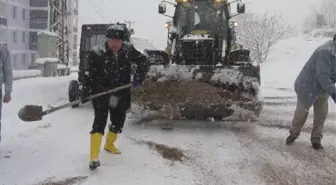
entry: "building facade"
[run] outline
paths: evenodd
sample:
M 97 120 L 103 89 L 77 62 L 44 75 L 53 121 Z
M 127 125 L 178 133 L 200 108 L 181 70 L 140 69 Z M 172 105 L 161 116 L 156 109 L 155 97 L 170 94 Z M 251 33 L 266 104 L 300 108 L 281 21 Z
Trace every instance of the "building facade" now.
M 49 30 L 49 17 L 50 13 L 49 0 L 0 0 L 0 44 L 6 44 L 11 54 L 11 59 L 14 70 L 25 69 L 29 69 L 29 66 L 39 57 L 37 53 L 37 32 L 43 30 Z M 68 21 L 69 42 L 71 45 L 69 49 L 70 55 L 69 56 L 72 60 L 77 59 L 78 16 L 78 0 L 68 0 Z
M 69 48 L 70 46 L 69 56 L 72 60 L 73 63 L 77 64 L 79 61 L 78 45 L 79 39 L 79 31 L 78 27 L 79 25 L 78 16 L 79 0 L 68 0 L 67 5 L 68 3 L 68 13 L 69 11 L 68 18 L 68 23 L 69 41 Z

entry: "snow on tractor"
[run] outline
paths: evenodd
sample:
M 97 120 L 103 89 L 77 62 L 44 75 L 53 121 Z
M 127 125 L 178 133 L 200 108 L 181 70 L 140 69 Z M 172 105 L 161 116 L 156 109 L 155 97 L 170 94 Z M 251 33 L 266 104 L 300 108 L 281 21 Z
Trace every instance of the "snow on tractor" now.
M 230 2 L 226 0 L 175 0 L 175 4 L 164 0 L 159 4 L 158 9 L 159 13 L 172 18 L 172 22 L 165 25 L 168 29 L 168 36 L 167 47 L 165 51 L 155 50 L 144 50 L 151 65 L 148 72 L 148 76 L 141 88 L 135 90 L 132 94 L 132 101 L 149 112 L 148 119 L 171 119 L 175 120 L 186 119 L 206 119 L 211 118 L 216 120 L 220 120 L 234 118 L 250 120 L 254 118 L 258 118 L 262 108 L 262 103 L 259 97 L 260 75 L 260 66 L 252 64 L 249 56 L 251 51 L 242 48 L 237 42 L 235 38 L 234 24 L 230 19 L 235 16 L 240 14 L 245 13 L 245 4 L 240 1 Z M 171 4 L 175 7 L 174 16 L 166 15 L 166 3 Z M 237 3 L 237 14 L 231 14 L 231 4 Z
M 105 33 L 108 26 L 113 25 L 111 24 L 83 24 L 81 30 L 80 51 L 79 50 L 80 59 L 78 75 L 78 80 L 79 81 L 75 80 L 70 81 L 68 89 L 68 97 L 70 102 L 78 100 L 80 97 L 82 84 L 84 82 L 82 81 L 85 74 L 85 70 L 87 69 L 87 65 L 86 60 L 89 54 L 89 53 L 94 46 L 104 43 L 106 40 Z M 133 29 L 128 29 L 126 24 L 122 23 L 116 23 L 118 24 L 124 27 L 125 27 L 125 31 L 127 35 L 127 39 L 126 40 L 128 43 L 130 40 L 130 36 L 135 33 Z M 78 107 L 78 105 L 74 105 L 73 108 Z M 134 70 L 134 66 L 132 69 Z

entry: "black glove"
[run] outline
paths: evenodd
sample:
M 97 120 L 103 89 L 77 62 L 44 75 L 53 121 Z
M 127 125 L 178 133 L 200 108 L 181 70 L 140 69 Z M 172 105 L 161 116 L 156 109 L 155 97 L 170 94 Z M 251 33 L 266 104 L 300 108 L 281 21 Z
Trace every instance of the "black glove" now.
M 141 85 L 145 78 L 145 75 L 138 73 L 137 72 L 134 76 L 133 81 L 133 88 L 136 88 Z
M 87 102 L 89 101 L 87 100 L 86 99 L 90 96 L 89 92 L 89 88 L 87 86 L 83 85 L 81 92 L 80 99 L 82 104 L 86 103 Z
M 336 103 L 336 93 L 332 93 L 331 96 L 335 103 Z

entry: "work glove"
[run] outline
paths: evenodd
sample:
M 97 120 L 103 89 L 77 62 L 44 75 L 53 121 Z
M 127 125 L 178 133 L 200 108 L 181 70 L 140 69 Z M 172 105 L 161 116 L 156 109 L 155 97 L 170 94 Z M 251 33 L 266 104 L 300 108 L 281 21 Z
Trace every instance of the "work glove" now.
M 113 95 L 111 95 L 109 99 L 109 107 L 112 108 L 116 108 L 117 107 L 119 102 L 119 98 L 117 96 Z
M 86 99 L 90 96 L 89 92 L 89 88 L 87 86 L 83 85 L 81 92 L 80 99 L 82 104 L 86 103 L 87 102 L 89 101 L 87 100 Z
M 137 72 L 134 76 L 133 81 L 133 88 L 136 88 L 140 86 L 144 80 L 145 79 L 144 75 L 142 75 L 138 73 Z
M 334 102 L 336 103 L 336 93 L 332 93 L 331 96 Z

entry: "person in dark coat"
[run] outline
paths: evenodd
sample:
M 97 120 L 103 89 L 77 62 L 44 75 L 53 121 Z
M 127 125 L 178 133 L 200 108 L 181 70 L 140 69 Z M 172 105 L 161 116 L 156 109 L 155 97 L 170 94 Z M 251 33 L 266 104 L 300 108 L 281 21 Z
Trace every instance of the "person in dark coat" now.
M 323 134 L 324 123 L 328 113 L 328 98 L 331 97 L 336 104 L 336 89 L 335 85 L 336 79 L 336 33 L 334 39 L 329 41 L 318 47 L 309 59 L 298 76 L 295 82 L 295 91 L 297 94 L 297 105 L 294 117 L 292 122 L 292 126 L 289 131 L 290 134 L 286 140 L 286 145 L 292 145 L 299 136 L 302 128 L 307 119 L 309 110 L 313 105 L 314 109 L 314 113 L 313 128 L 311 134 L 311 141 L 312 145 L 315 150 L 322 150 L 323 148 L 321 141 Z
M 81 99 L 84 103 L 89 94 L 89 90 L 91 90 L 91 94 L 102 92 L 131 83 L 131 62 L 137 63 L 137 71 L 133 80 L 135 85 L 139 85 L 144 79 L 146 72 L 146 58 L 142 53 L 135 49 L 131 43 L 124 42 L 126 39 L 126 34 L 123 27 L 117 24 L 107 27 L 106 35 L 107 41 L 103 44 L 95 47 L 90 53 L 88 59 L 88 71 L 85 71 L 84 83 L 83 83 Z M 92 100 L 94 111 L 94 119 L 91 132 L 90 149 L 90 169 L 95 169 L 100 166 L 99 155 L 102 138 L 107 123 L 108 113 L 110 113 L 110 119 L 111 123 L 106 137 L 105 150 L 114 154 L 120 154 L 121 152 L 116 148 L 114 143 L 117 138 L 117 134 L 121 134 L 126 117 L 126 111 L 131 107 L 131 89 L 128 88 L 109 95 L 98 98 Z
M 1 141 L 1 128 L 2 108 L 2 103 L 9 103 L 11 100 L 11 95 L 13 83 L 13 74 L 12 65 L 10 59 L 10 53 L 6 45 L 0 44 L 0 143 Z M 4 95 L 3 93 L 3 89 L 2 87 L 4 83 Z

